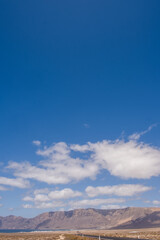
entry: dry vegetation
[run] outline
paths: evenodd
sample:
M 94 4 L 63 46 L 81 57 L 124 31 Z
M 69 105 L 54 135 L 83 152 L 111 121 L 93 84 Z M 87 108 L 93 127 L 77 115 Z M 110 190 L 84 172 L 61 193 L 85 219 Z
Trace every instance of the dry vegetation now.
M 79 236 L 72 234 L 69 234 L 65 235 L 65 240 L 93 240 L 93 239 L 89 237 Z M 95 239 L 94 238 L 94 240 L 95 240 Z
M 1 233 L 0 236 L 0 240 L 61 240 L 60 236 L 59 234 L 47 233 Z
M 56 234 L 52 232 L 53 233 L 46 233 L 42 232 L 40 233 L 0 233 L 0 240 L 91 240 L 91 238 L 84 237 L 78 236 L 73 233 L 74 234 Z
M 96 240 L 93 238 L 91 238 L 83 236 L 77 236 L 75 231 L 72 232 L 58 233 L 51 232 L 23 233 L 0 233 L 0 240 Z M 85 235 L 86 234 L 95 235 L 103 237 L 103 236 L 110 237 L 115 237 L 126 238 L 145 239 L 160 240 L 160 229 L 139 229 L 135 230 L 131 229 L 133 230 L 99 230 L 81 231 L 81 233 Z
M 97 230 L 91 231 L 82 231 L 82 233 L 87 234 L 95 235 L 103 237 L 103 236 L 110 237 L 128 238 L 143 239 L 149 239 L 156 240 L 160 240 L 160 228 L 151 229 L 151 228 L 149 229 L 142 229 L 118 230 L 103 230 L 95 231 Z

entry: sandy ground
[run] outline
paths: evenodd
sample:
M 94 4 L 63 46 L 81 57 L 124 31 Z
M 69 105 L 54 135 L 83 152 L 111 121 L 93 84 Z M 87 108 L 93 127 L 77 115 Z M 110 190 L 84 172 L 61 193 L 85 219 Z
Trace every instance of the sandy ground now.
M 155 239 L 160 240 L 160 228 L 148 228 L 146 229 L 135 229 L 117 230 L 86 230 L 80 231 L 84 234 L 90 234 L 104 236 L 119 237 L 123 238 L 124 237 L 139 239 Z
M 134 238 L 137 239 L 141 238 L 145 239 L 160 240 L 160 228 L 153 228 L 151 229 L 138 229 L 118 230 L 82 230 L 78 231 L 52 232 L 43 232 L 23 233 L 0 233 L 0 240 L 91 240 L 91 238 L 83 237 L 75 235 L 78 233 L 95 235 L 100 236 L 121 237 L 122 239 L 126 237 Z
M 65 238 L 64 234 L 62 234 L 59 236 L 59 240 L 64 240 Z

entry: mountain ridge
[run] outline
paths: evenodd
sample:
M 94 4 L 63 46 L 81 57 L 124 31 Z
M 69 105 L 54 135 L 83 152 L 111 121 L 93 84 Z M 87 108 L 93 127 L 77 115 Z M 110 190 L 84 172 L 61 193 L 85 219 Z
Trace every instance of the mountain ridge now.
M 19 216 L 10 215 L 5 217 L 0 217 L 0 229 L 31 229 L 35 230 L 64 229 L 120 229 L 135 228 L 156 227 L 160 227 L 160 208 L 155 208 L 149 207 L 151 208 L 135 207 L 127 207 L 129 208 L 117 209 L 96 209 L 92 208 L 84 209 L 78 209 L 66 211 L 59 211 L 47 212 L 40 214 L 35 217 L 31 218 L 26 218 Z

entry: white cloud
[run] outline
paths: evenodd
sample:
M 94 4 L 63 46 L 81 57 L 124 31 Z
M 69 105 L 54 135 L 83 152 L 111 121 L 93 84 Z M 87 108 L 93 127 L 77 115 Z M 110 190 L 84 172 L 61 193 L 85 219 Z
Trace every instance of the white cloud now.
M 49 201 L 49 200 L 48 196 L 47 196 L 43 194 L 39 194 L 35 195 L 34 201 L 37 202 L 42 202 Z
M 28 208 L 26 209 L 30 208 L 34 208 L 33 205 L 29 204 L 23 204 L 23 206 L 22 204 L 23 208 Z
M 88 151 L 91 151 L 89 145 L 90 143 L 83 145 L 76 144 L 72 144 L 70 145 L 70 149 L 76 152 L 80 152 L 84 153 Z
M 58 208 L 60 207 L 64 207 L 66 204 L 64 202 L 58 201 L 54 201 L 56 202 L 35 202 L 33 205 L 29 204 L 24 204 L 22 205 L 24 209 L 25 208 L 32 208 L 43 209 L 47 209 L 51 208 L 54 209 L 58 207 Z
M 82 196 L 82 193 L 78 191 L 73 191 L 73 190 L 69 188 L 65 188 L 65 189 L 58 191 L 51 191 L 48 195 L 49 198 L 52 199 L 67 199 L 71 198 L 70 199 L 74 197 L 77 197 Z
M 39 194 L 45 194 L 49 193 L 49 189 L 48 188 L 44 188 L 42 189 L 38 189 L 34 190 L 34 195 Z
M 142 179 L 149 178 L 153 176 L 158 176 L 160 173 L 160 150 L 156 148 L 143 143 L 139 143 L 131 140 L 127 142 L 119 140 L 114 141 L 104 141 L 93 144 L 89 143 L 88 145 L 92 153 L 91 158 L 96 162 L 100 164 L 103 169 L 107 169 L 110 173 L 112 175 L 126 179 L 133 178 L 137 178 Z
M 69 205 L 73 207 L 71 208 L 78 208 L 93 207 L 104 205 L 108 204 L 121 203 L 125 202 L 125 199 L 110 198 L 108 199 L 87 199 L 75 201 L 70 201 Z
M 102 204 L 101 209 L 115 209 L 126 208 L 126 206 L 116 205 L 112 204 L 114 205 L 103 205 Z
M 105 140 L 100 142 L 92 143 L 89 142 L 83 145 L 76 144 L 68 145 L 64 142 L 60 142 L 48 147 L 45 146 L 44 149 L 38 149 L 37 154 L 45 159 L 39 162 L 38 165 L 32 165 L 28 162 L 21 163 L 15 162 L 9 162 L 8 168 L 14 170 L 14 175 L 19 178 L 28 179 L 32 179 L 50 184 L 66 184 L 70 182 L 77 182 L 87 178 L 95 179 L 98 174 L 104 169 L 108 171 L 111 175 L 125 179 L 135 178 L 140 179 L 147 179 L 153 176 L 160 176 L 160 149 L 138 141 L 139 137 L 135 137 L 131 136 L 128 141 L 120 140 L 118 139 L 114 141 Z M 141 136 L 153 127 L 152 125 L 149 129 L 139 134 Z M 82 157 L 72 157 L 78 155 Z
M 33 144 L 37 146 L 40 146 L 41 145 L 41 141 L 37 140 L 32 141 Z
M 153 188 L 145 186 L 138 184 L 121 184 L 123 185 L 106 186 L 100 186 L 96 187 L 88 186 L 85 191 L 89 197 L 95 197 L 101 195 L 109 195 L 126 196 L 131 196 L 148 191 L 152 189 Z
M 39 166 L 33 166 L 28 162 L 22 163 L 10 162 L 7 168 L 14 169 L 14 175 L 18 177 L 29 179 L 33 179 L 51 184 L 64 184 L 68 183 L 72 181 L 79 181 L 87 177 L 93 178 L 97 175 L 99 170 L 98 165 L 93 163 L 93 161 L 89 159 L 85 161 L 81 159 L 77 158 L 73 158 L 69 155 L 71 151 L 69 147 L 66 143 L 61 143 L 61 142 L 43 150 L 38 150 L 36 154 L 43 156 L 47 160 L 39 162 Z
M 27 196 L 23 198 L 23 201 L 29 201 L 34 202 L 34 203 L 36 207 L 44 206 L 42 204 L 46 203 L 45 207 L 46 206 L 49 206 L 49 204 L 54 204 L 58 202 L 59 205 L 59 201 L 56 200 L 62 200 L 71 199 L 77 197 L 82 196 L 82 193 L 78 191 L 73 191 L 73 190 L 69 188 L 67 188 L 57 191 L 52 191 L 48 192 L 45 194 L 39 193 L 41 192 L 40 189 L 34 191 L 34 196 Z M 45 189 L 42 189 L 43 193 L 44 192 L 43 190 Z M 61 204 L 62 206 L 62 202 L 60 202 Z M 54 202 L 51 201 L 55 200 L 54 201 Z
M 160 201 L 158 200 L 154 200 L 152 203 L 155 205 L 160 205 Z
M 34 201 L 34 198 L 30 197 L 31 196 L 27 196 L 23 198 L 23 201 Z
M 14 179 L 12 178 L 0 177 L 0 184 L 5 185 L 16 187 L 21 188 L 28 188 L 30 185 L 29 181 L 25 180 L 22 178 L 14 178 Z
M 60 142 L 58 143 L 57 143 L 49 147 L 45 147 L 43 150 L 39 150 L 38 149 L 37 154 L 45 157 L 50 157 L 52 159 L 54 158 L 56 160 L 63 160 L 67 157 L 68 159 L 68 155 L 70 152 L 70 150 L 68 146 L 65 142 Z
M 85 152 L 91 152 L 90 159 L 92 159 L 93 163 L 99 165 L 101 169 L 105 169 L 109 171 L 111 175 L 127 179 L 132 178 L 137 178 L 142 179 L 149 178 L 153 176 L 157 176 L 160 175 L 160 151 L 157 147 L 150 146 L 144 143 L 131 140 L 126 142 L 123 140 L 118 140 L 113 141 L 109 141 L 105 140 L 101 142 L 93 143 L 88 143 L 85 145 L 73 145 L 71 146 L 74 151 Z
M 35 196 L 34 197 L 28 196 L 24 197 L 23 200 L 24 201 L 40 202 L 45 202 L 50 200 L 47 195 L 41 194 L 35 194 Z

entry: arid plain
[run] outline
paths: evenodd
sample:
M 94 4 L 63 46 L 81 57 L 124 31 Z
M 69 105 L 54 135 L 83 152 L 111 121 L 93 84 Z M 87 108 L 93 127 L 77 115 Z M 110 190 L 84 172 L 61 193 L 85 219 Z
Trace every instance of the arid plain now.
M 54 233 L 56 232 L 42 232 L 22 233 L 0 233 L 0 240 L 90 240 L 94 239 L 95 240 L 96 239 L 91 237 L 87 237 L 84 235 L 89 235 L 100 236 L 103 240 L 103 237 L 120 238 L 124 239 L 126 238 L 145 239 L 156 240 L 160 240 L 160 228 L 149 228 L 147 229 L 137 229 L 117 230 L 83 230 L 76 232 L 78 231 L 69 231 L 61 232 L 61 231 Z M 82 236 L 76 235 L 78 234 L 82 234 Z

